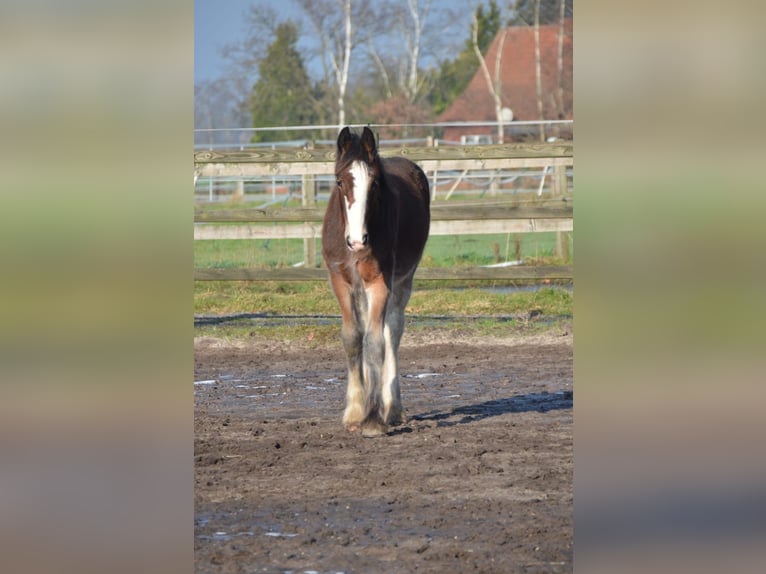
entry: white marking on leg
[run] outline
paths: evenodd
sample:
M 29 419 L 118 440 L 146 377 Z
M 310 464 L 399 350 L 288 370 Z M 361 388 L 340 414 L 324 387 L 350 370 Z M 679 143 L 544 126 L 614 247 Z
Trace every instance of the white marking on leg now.
M 366 306 L 365 333 L 369 333 L 371 328 L 375 323 L 372 316 L 374 303 L 374 290 L 371 288 L 366 288 L 364 291 L 367 307 Z M 369 367 L 369 359 L 365 354 L 363 362 L 363 376 L 369 392 L 373 391 L 371 384 L 371 375 Z
M 382 386 L 382 400 L 384 408 L 384 417 L 387 419 L 393 405 L 394 397 L 394 386 L 397 374 L 397 359 L 393 343 L 391 330 L 387 322 L 384 328 L 385 352 L 385 359 L 382 372 L 383 385 Z
M 364 400 L 362 382 L 359 377 L 358 368 L 348 372 L 348 380 L 346 396 L 346 406 L 343 417 L 343 423 L 346 425 L 356 425 L 360 424 L 364 417 Z
M 364 244 L 363 239 L 367 232 L 365 224 L 365 219 L 368 193 L 368 189 L 370 184 L 368 170 L 366 164 L 357 161 L 352 163 L 349 171 L 354 181 L 353 188 L 353 201 L 350 205 L 347 199 L 345 202 L 347 212 L 348 228 L 348 239 L 351 245 L 360 247 Z

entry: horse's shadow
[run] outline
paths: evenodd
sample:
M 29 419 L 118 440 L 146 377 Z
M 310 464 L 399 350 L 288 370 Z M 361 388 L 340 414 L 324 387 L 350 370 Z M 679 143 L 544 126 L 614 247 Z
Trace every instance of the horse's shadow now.
M 434 411 L 410 416 L 410 421 L 437 421 L 437 427 L 447 427 L 475 422 L 491 417 L 510 413 L 539 412 L 543 413 L 554 410 L 572 409 L 573 405 L 573 391 L 561 391 L 553 393 L 531 393 L 507 398 L 492 400 L 476 404 L 460 406 L 448 411 Z M 393 431 L 393 434 L 413 432 L 411 428 L 405 427 Z

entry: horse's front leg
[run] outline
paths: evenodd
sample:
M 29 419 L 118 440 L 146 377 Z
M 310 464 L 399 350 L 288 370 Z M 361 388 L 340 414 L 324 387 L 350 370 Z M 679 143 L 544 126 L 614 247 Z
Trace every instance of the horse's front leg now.
M 355 310 L 351 287 L 339 276 L 331 274 L 331 282 L 333 290 L 340 305 L 342 317 L 341 337 L 347 361 L 348 377 L 345 408 L 342 420 L 344 427 L 349 431 L 359 431 L 365 416 L 365 396 L 362 378 L 362 353 L 363 333 L 357 311 Z
M 380 436 L 387 432 L 386 415 L 383 400 L 383 371 L 386 358 L 386 344 L 384 334 L 385 317 L 389 294 L 389 290 L 381 274 L 373 281 L 365 286 L 365 292 L 367 300 L 367 319 L 363 342 L 363 368 L 362 368 L 366 399 L 365 406 L 365 417 L 361 426 L 363 436 L 368 437 Z
M 347 359 L 348 377 L 345 408 L 342 421 L 346 430 L 354 432 L 359 430 L 365 417 L 365 393 L 363 383 L 362 367 L 363 355 L 362 350 L 363 334 L 354 320 L 347 321 L 344 317 L 341 336 Z
M 385 345 L 385 358 L 383 371 L 382 394 L 384 421 L 389 425 L 399 425 L 406 423 L 406 417 L 402 405 L 400 388 L 398 356 L 399 348 L 404 329 L 405 319 L 404 311 L 410 297 L 412 286 L 412 276 L 407 280 L 395 287 L 389 299 L 385 319 L 384 333 Z

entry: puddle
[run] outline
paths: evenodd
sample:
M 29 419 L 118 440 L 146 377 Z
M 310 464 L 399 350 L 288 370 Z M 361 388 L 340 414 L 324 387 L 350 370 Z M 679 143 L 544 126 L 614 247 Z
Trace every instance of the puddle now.
M 440 376 L 440 373 L 421 373 L 419 374 L 406 374 L 405 373 L 404 378 L 409 378 L 422 379 L 431 377 Z
M 200 540 L 209 540 L 223 542 L 228 541 L 236 537 L 247 536 L 254 536 L 256 533 L 248 531 L 230 534 L 224 531 L 217 531 L 210 535 L 206 535 L 202 534 L 195 537 Z

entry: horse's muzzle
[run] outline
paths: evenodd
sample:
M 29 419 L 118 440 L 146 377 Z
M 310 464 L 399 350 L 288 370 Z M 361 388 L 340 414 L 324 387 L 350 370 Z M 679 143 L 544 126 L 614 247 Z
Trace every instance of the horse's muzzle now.
M 368 245 L 369 239 L 368 234 L 363 234 L 361 241 L 356 240 L 352 242 L 350 235 L 346 236 L 346 243 L 349 249 L 355 252 L 359 251 L 363 249 Z

